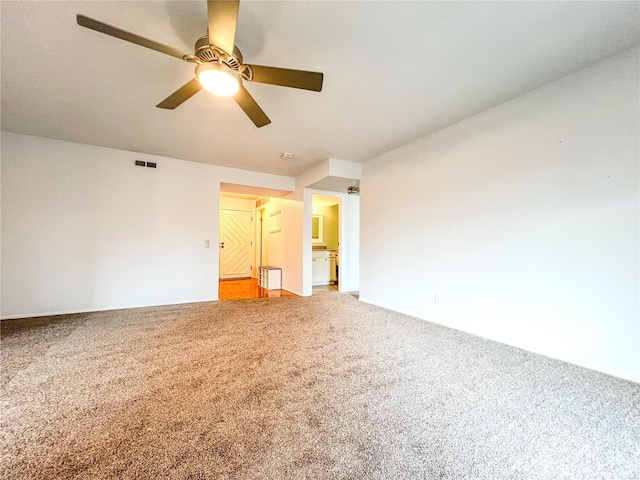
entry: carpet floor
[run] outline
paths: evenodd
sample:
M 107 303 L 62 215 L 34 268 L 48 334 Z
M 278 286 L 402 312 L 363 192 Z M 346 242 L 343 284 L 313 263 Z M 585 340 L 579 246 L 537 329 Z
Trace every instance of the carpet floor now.
M 6 479 L 206 479 L 210 478 L 257 479 L 518 479 L 640 479 L 640 385 L 629 382 L 362 303 L 349 295 L 330 293 L 304 298 L 280 298 L 135 309 L 28 320 L 2 321 L 2 417 L 0 421 L 1 476 Z

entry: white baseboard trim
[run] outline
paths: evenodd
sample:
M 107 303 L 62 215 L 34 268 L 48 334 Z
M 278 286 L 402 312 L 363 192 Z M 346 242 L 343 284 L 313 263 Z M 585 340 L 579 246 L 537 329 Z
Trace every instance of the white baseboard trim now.
M 500 339 L 479 335 L 478 333 L 465 330 L 442 321 L 436 320 L 429 318 L 423 317 L 411 312 L 389 307 L 383 304 L 360 297 L 358 301 L 395 312 L 407 315 L 421 320 L 426 321 L 482 338 L 518 348 L 522 350 L 540 355 L 574 365 L 592 370 L 625 380 L 640 384 L 640 375 L 635 375 L 628 372 L 621 371 L 597 364 L 587 362 L 577 361 L 573 359 L 565 358 L 550 354 L 545 352 L 533 350 L 529 348 L 513 343 L 508 343 Z
M 282 288 L 282 290 L 283 290 L 301 297 L 305 296 L 303 294 L 297 291 L 292 289 Z
M 175 305 L 181 305 L 201 303 L 210 303 L 220 301 L 216 297 L 215 299 L 181 302 L 176 302 L 156 304 L 123 306 L 87 309 L 79 309 L 59 311 L 42 312 L 29 314 L 22 314 L 8 315 L 0 317 L 0 320 L 10 320 L 28 318 L 33 318 L 62 315 L 67 315 L 111 311 L 132 309 L 157 307 Z

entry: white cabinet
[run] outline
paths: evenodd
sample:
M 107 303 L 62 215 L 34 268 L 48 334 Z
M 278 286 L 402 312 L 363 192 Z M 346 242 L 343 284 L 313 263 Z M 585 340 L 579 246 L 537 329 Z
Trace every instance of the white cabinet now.
M 336 275 L 336 252 L 327 250 L 314 250 L 312 253 L 312 285 L 326 285 L 334 282 L 337 280 Z
M 324 252 L 313 251 L 312 256 L 312 285 L 322 285 L 328 283 L 328 265 L 325 261 L 325 257 Z
M 260 266 L 259 269 L 259 286 L 268 290 L 274 290 L 282 288 L 282 272 L 281 268 L 277 267 L 269 266 Z

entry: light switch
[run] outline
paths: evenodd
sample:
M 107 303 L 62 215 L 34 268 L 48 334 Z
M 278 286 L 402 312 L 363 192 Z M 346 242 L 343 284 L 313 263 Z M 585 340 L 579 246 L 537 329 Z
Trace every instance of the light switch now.
M 209 248 L 210 246 L 210 242 L 209 240 L 205 240 L 204 243 L 205 248 Z

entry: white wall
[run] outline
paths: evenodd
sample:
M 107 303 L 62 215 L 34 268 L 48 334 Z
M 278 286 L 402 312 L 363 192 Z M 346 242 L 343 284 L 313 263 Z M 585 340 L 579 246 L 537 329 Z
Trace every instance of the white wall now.
M 339 205 L 335 205 L 331 206 L 319 207 L 319 213 L 323 215 L 323 242 L 328 249 L 338 250 L 339 244 Z
M 324 247 L 331 250 L 338 250 L 339 242 L 339 206 L 338 204 L 331 206 L 318 206 L 314 204 L 312 210 L 314 215 L 321 215 L 322 219 L 322 242 L 316 242 L 312 245 Z
M 340 231 L 340 245 L 339 286 L 340 292 L 351 292 L 358 291 L 360 287 L 359 273 L 360 271 L 360 197 L 355 195 L 341 194 L 341 200 Z
M 125 151 L 2 132 L 2 219 L 1 286 L 3 318 L 141 306 L 217 300 L 219 191 L 220 182 L 239 183 L 252 186 L 285 190 L 293 190 L 294 179 Z M 134 166 L 134 159 L 158 162 L 158 169 Z M 204 248 L 205 239 L 211 240 L 211 248 Z
M 282 288 L 298 295 L 303 295 L 303 239 L 302 235 L 303 211 L 303 202 L 272 197 L 265 207 L 263 218 L 263 266 L 274 266 L 282 268 Z
M 253 212 L 255 210 L 256 200 L 241 198 L 225 196 L 224 194 L 221 194 L 220 199 L 220 208 L 223 209 L 240 210 Z
M 635 48 L 364 163 L 361 185 L 361 300 L 373 303 L 564 360 L 640 381 L 639 222 L 639 48 Z
M 318 191 L 341 192 L 345 192 L 349 186 L 351 186 L 358 182 L 361 177 L 362 167 L 360 163 L 351 162 L 332 158 L 327 158 L 301 174 L 295 180 L 296 191 L 286 197 L 297 200 L 304 200 L 304 188 L 311 188 Z
M 359 180 L 361 178 L 362 170 L 362 165 L 359 163 L 343 160 L 332 158 L 328 158 L 329 168 L 329 176 Z

